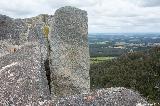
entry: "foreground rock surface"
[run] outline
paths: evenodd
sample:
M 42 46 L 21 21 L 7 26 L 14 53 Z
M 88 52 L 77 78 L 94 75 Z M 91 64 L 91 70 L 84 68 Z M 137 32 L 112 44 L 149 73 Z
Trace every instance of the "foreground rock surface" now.
M 142 105 L 147 106 L 147 103 L 138 93 L 134 92 L 131 90 L 123 88 L 111 88 L 107 89 L 104 89 L 98 90 L 92 93 L 88 94 L 79 95 L 66 97 L 62 98 L 59 99 L 54 101 L 55 103 L 52 105 L 63 106 L 70 106 L 68 105 L 75 106 L 135 106 L 139 104 L 144 104 Z
M 30 103 L 35 103 L 38 101 L 45 100 L 43 99 L 48 100 L 50 99 L 50 95 L 46 74 L 44 67 L 44 62 L 45 56 L 41 56 L 46 53 L 41 51 L 42 50 L 46 49 L 45 48 L 41 48 L 38 42 L 29 42 L 26 44 L 22 46 L 24 47 L 22 47 L 13 53 L 12 54 L 8 54 L 4 56 L 0 57 L 0 106 L 25 106 L 29 104 Z M 43 53 L 44 53 L 44 54 L 40 54 Z
M 55 98 L 51 101 L 42 101 L 37 103 L 42 104 L 39 106 L 150 106 L 152 105 L 148 104 L 146 100 L 140 96 L 141 95 L 136 92 L 125 88 L 118 87 L 120 88 L 113 88 L 103 89 L 97 90 L 91 93 L 87 94 L 83 94 L 77 95 L 67 96 L 60 98 Z

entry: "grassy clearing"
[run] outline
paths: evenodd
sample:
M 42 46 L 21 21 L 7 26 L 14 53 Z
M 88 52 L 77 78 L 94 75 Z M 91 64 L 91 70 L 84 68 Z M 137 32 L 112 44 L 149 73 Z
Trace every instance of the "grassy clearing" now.
M 90 60 L 91 65 L 92 64 L 102 62 L 107 60 L 111 60 L 117 58 L 115 57 L 91 57 Z

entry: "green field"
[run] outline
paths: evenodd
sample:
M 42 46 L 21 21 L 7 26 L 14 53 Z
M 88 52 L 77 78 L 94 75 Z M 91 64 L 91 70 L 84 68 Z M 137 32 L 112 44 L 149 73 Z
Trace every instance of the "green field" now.
M 115 57 L 91 57 L 90 60 L 91 65 L 92 64 L 102 62 L 107 60 L 111 60 L 117 58 Z

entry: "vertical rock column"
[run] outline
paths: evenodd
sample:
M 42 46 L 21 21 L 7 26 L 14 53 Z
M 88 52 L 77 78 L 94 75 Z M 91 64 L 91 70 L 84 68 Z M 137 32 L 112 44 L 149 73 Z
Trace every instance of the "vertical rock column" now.
M 88 24 L 87 12 L 73 7 L 66 6 L 59 9 L 55 12 L 54 19 L 53 23 L 51 27 L 50 38 L 49 37 L 51 50 L 50 55 L 50 59 L 51 79 L 51 93 L 54 95 L 59 96 L 75 94 L 84 93 L 88 92 L 90 88 L 89 67 L 90 67 L 89 62 L 89 54 L 88 39 L 87 35 L 88 35 Z

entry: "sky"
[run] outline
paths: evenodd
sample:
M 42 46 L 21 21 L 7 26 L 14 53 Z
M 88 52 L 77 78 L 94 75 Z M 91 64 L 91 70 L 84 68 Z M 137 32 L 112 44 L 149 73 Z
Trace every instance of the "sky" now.
M 119 33 L 138 32 L 142 33 L 153 32 L 160 32 L 160 0 L 0 0 L 0 14 L 7 15 L 13 18 L 21 18 L 32 17 L 41 14 L 54 14 L 55 10 L 61 7 L 66 6 L 73 6 L 87 11 L 88 13 L 88 19 L 89 33 Z

